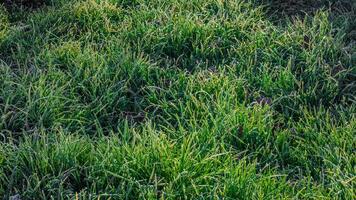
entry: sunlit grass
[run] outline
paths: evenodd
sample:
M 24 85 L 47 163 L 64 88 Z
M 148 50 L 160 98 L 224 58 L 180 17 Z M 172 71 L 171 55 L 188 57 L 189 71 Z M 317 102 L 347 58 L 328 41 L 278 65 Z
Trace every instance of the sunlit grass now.
M 350 9 L 336 11 L 322 6 L 311 13 L 291 17 L 282 12 L 272 16 L 269 9 L 275 8 L 263 1 L 171 0 L 137 0 L 133 1 L 111 0 L 61 0 L 33 4 L 4 4 L 0 9 L 0 195 L 7 199 L 16 195 L 22 199 L 99 199 L 250 199 L 352 199 L 355 195 L 355 90 L 355 44 L 350 31 L 353 23 Z

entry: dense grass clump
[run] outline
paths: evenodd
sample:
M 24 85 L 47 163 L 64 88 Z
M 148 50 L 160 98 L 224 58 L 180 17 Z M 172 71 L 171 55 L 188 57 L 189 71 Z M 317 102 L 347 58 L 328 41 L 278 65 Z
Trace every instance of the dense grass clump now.
M 232 199 L 353 199 L 355 195 L 355 132 L 356 128 L 355 85 L 356 65 L 354 27 L 355 7 L 346 1 L 320 1 L 308 9 L 293 0 L 294 10 L 287 10 L 280 1 L 210 0 L 63 0 L 59 1 L 5 1 L 0 8 L 0 196 L 6 199 Z

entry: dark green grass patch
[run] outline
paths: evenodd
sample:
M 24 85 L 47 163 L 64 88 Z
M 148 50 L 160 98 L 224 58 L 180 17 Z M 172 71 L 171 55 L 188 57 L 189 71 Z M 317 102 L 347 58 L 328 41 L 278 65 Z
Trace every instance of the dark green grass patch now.
M 355 195 L 355 73 L 355 48 L 352 37 L 352 8 L 335 11 L 332 4 L 321 4 L 310 12 L 301 7 L 293 18 L 283 11 L 273 16 L 260 1 L 175 0 L 133 1 L 109 0 L 60 0 L 36 6 L 1 4 L 0 12 L 0 196 L 4 198 L 39 199 L 291 199 L 352 199 Z

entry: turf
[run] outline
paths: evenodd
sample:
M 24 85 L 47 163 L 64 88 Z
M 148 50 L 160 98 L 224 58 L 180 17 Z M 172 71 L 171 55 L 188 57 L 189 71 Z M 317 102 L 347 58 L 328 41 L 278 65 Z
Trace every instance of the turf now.
M 318 0 L 313 5 L 300 1 L 194 0 L 60 0 L 56 1 L 4 1 L 0 9 L 0 195 L 5 199 L 355 199 L 356 154 L 356 117 L 356 71 L 355 4 L 350 1 L 330 1 Z

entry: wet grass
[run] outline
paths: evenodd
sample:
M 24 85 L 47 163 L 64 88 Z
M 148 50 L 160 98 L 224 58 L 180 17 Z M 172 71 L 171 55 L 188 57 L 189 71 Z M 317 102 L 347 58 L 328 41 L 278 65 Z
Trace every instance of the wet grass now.
M 269 12 L 275 5 L 260 1 L 172 0 L 136 1 L 112 0 L 63 0 L 32 4 L 2 4 L 0 11 L 0 197 L 27 199 L 266 199 L 352 199 L 355 195 L 355 83 L 355 44 L 353 38 L 353 7 L 335 12 L 329 3 L 308 12 L 298 7 L 297 15 L 285 13 L 281 3 L 277 15 Z

